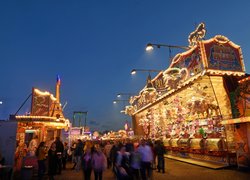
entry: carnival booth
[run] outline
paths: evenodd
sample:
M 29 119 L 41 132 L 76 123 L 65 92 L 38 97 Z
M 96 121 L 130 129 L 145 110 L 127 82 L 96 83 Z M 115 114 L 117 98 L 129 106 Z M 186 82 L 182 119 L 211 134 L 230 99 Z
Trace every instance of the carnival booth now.
M 17 121 L 17 132 L 16 136 L 17 142 L 17 146 L 15 156 L 15 170 L 19 171 L 24 167 L 31 167 L 37 168 L 37 162 L 35 154 L 37 148 L 40 142 L 44 141 L 48 149 L 56 137 L 61 137 L 62 133 L 62 130 L 68 130 L 69 124 L 69 120 L 64 117 L 62 108 L 60 102 L 60 79 L 58 79 L 56 85 L 56 97 L 54 97 L 52 93 L 40 91 L 39 89 L 33 88 L 30 96 L 32 97 L 31 104 L 31 109 L 30 114 L 24 115 L 15 115 L 10 117 L 11 120 Z
M 126 113 L 132 116 L 135 135 L 141 135 L 147 138 L 163 138 L 165 146 L 170 154 L 174 156 L 182 156 L 202 160 L 206 160 L 228 164 L 232 164 L 236 163 L 236 153 L 238 149 L 237 143 L 240 141 L 244 142 L 245 151 L 249 157 L 250 134 L 249 119 L 246 118 L 240 122 L 249 124 L 240 124 L 240 129 L 243 128 L 241 138 L 236 138 L 235 130 L 237 130 L 237 126 L 228 126 L 225 124 L 235 124 L 235 120 L 227 120 L 234 118 L 236 114 L 235 108 L 239 102 L 234 100 L 235 92 L 242 94 L 242 89 L 237 89 L 240 85 L 242 81 L 246 82 L 246 76 L 242 53 L 240 46 L 236 45 L 225 36 L 219 35 L 207 40 L 203 40 L 206 31 L 205 24 L 201 23 L 194 32 L 189 35 L 189 49 L 185 52 L 178 54 L 173 58 L 169 68 L 161 72 L 153 79 L 147 80 L 147 85 L 140 91 L 139 95 L 130 97 L 130 106 L 126 106 Z M 244 110 L 239 109 L 247 115 L 248 109 L 248 104 L 243 104 Z M 249 95 L 249 90 L 244 96 L 246 100 Z

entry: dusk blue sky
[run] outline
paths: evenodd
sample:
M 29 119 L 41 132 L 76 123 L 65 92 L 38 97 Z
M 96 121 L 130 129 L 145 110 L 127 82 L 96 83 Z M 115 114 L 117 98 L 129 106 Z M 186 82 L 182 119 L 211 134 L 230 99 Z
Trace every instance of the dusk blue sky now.
M 162 0 L 29 0 L 5 1 L 1 0 L 0 5 L 0 100 L 4 102 L 0 106 L 0 119 L 8 119 L 9 114 L 14 114 L 30 93 L 33 86 L 54 93 L 57 73 L 61 76 L 61 104 L 68 103 L 65 109 L 65 117 L 72 119 L 73 111 L 88 111 L 87 123 L 93 130 L 118 129 L 123 128 L 124 122 L 131 118 L 120 113 L 124 103 L 113 104 L 112 101 L 116 98 L 116 94 L 120 92 L 127 92 L 138 93 L 145 84 L 147 74 L 142 72 L 132 77 L 129 72 L 134 68 L 155 69 L 166 69 L 169 64 L 167 48 L 156 49 L 150 54 L 145 51 L 145 46 L 148 42 L 178 45 L 188 45 L 188 36 L 200 22 L 205 22 L 207 31 L 206 40 L 218 34 L 223 35 L 242 47 L 243 55 L 247 72 L 250 72 L 250 1 L 246 0 L 237 1 L 233 0 L 212 0 L 208 1 L 196 0 L 178 0 L 174 1 Z M 17 114 L 23 114 L 30 110 L 30 100 Z M 179 52 L 173 48 L 172 55 Z

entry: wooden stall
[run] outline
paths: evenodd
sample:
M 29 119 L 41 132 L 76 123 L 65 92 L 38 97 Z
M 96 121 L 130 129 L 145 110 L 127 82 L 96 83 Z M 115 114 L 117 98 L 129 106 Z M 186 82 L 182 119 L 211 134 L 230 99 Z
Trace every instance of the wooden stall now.
M 53 141 L 54 142 L 56 137 L 61 137 L 63 129 L 67 131 L 70 125 L 69 120 L 64 117 L 62 108 L 60 102 L 60 78 L 56 84 L 56 98 L 51 93 L 34 88 L 32 89 L 31 98 L 31 110 L 29 114 L 23 115 L 11 115 L 10 120 L 17 122 L 17 132 L 16 136 L 17 144 L 15 155 L 15 170 L 20 171 L 23 167 L 28 166 L 28 167 L 32 166 L 33 168 L 37 169 L 37 160 L 35 154 L 37 148 L 40 142 L 44 141 L 47 147 L 49 148 Z

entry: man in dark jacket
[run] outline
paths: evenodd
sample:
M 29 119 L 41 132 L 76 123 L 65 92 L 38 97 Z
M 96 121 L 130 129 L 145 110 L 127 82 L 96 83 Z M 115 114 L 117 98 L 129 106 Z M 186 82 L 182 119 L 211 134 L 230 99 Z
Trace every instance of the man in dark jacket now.
M 84 146 L 82 141 L 79 139 L 78 140 L 76 146 L 76 148 L 74 152 L 75 160 L 76 160 L 76 164 L 75 168 L 78 172 L 80 170 L 81 166 L 81 159 L 83 155 L 83 150 Z
M 55 143 L 56 145 L 57 163 L 57 169 L 56 167 L 57 171 L 57 174 L 61 174 L 62 166 L 62 157 L 64 149 L 64 146 L 60 139 L 60 137 L 56 137 Z
M 157 157 L 158 163 L 157 168 L 159 173 L 162 169 L 162 173 L 165 173 L 165 164 L 164 155 L 166 152 L 166 150 L 164 146 L 162 141 L 158 141 L 156 147 L 155 146 L 155 150 Z

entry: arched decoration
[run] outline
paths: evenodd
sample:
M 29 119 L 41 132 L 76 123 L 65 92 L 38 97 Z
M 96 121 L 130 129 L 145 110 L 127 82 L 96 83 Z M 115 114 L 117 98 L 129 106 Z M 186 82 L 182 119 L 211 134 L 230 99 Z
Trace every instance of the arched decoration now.
M 211 71 L 217 73 L 224 74 L 222 73 L 227 74 L 227 72 L 236 72 L 234 73 L 242 72 L 244 75 L 245 69 L 242 53 L 240 46 L 239 46 L 235 44 L 226 37 L 221 35 L 216 35 L 215 37 L 208 40 L 202 41 L 201 45 L 202 51 L 202 57 L 204 57 L 205 63 L 205 68 L 207 68 L 209 73 Z

